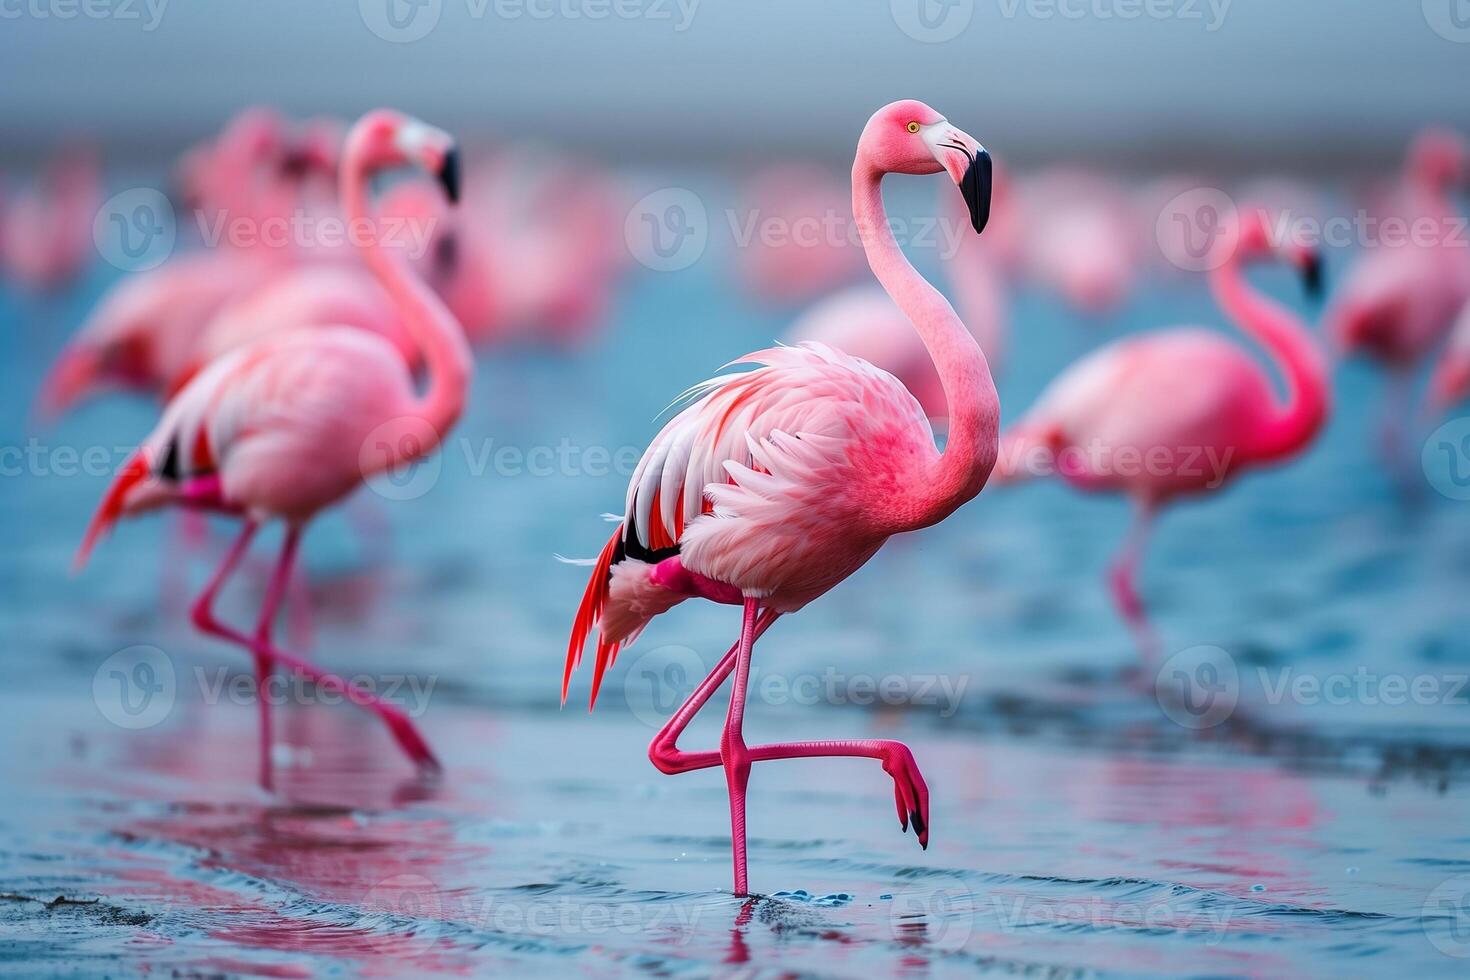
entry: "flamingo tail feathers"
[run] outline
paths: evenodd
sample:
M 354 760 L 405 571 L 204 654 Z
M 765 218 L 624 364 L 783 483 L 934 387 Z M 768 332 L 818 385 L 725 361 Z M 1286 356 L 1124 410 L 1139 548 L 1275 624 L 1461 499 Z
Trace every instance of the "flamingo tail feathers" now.
M 611 583 L 611 569 L 623 532 L 621 523 L 591 567 L 592 573 L 574 620 L 568 648 L 560 700 L 565 704 L 572 672 L 580 664 L 584 648 L 590 635 L 600 620 L 607 604 Z M 605 672 L 616 657 L 622 643 L 609 641 L 603 636 L 598 637 L 596 650 L 594 672 L 589 703 L 589 710 L 594 706 Z
M 106 492 L 87 529 L 73 561 L 73 571 L 78 572 L 85 566 L 93 549 L 100 539 L 122 515 L 129 492 L 148 477 L 151 468 L 141 448 L 130 455 L 121 468 Z

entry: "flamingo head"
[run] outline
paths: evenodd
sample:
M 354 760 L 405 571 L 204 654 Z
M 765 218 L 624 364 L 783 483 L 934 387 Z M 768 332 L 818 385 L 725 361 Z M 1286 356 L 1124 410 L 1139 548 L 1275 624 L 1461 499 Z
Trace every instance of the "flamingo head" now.
M 878 110 L 869 120 L 859 141 L 858 159 L 879 172 L 925 175 L 947 172 L 963 193 L 974 229 L 981 233 L 989 219 L 993 178 L 992 162 L 988 151 L 975 139 L 952 125 L 937 111 L 917 100 L 899 100 Z
M 1409 148 L 1408 169 L 1418 180 L 1431 187 L 1446 188 L 1470 183 L 1470 144 L 1459 134 L 1446 128 L 1429 128 L 1418 134 Z
M 398 166 L 417 165 L 435 177 L 451 202 L 457 202 L 460 188 L 460 171 L 458 150 L 454 140 L 448 133 L 410 116 L 391 110 L 375 110 L 363 116 L 348 133 L 344 156 L 364 161 L 370 169 L 384 169 Z
M 1314 301 L 1324 297 L 1325 287 L 1322 257 L 1319 249 L 1300 241 L 1289 240 L 1281 241 L 1272 224 L 1270 211 L 1263 207 L 1244 207 L 1239 210 L 1239 225 L 1235 248 L 1236 257 L 1243 262 L 1274 259 L 1297 269 L 1306 293 Z
M 303 180 L 315 176 L 322 176 L 330 180 L 336 177 L 343 135 L 342 128 L 336 120 L 325 118 L 309 120 L 282 149 L 279 159 L 280 176 L 289 180 Z

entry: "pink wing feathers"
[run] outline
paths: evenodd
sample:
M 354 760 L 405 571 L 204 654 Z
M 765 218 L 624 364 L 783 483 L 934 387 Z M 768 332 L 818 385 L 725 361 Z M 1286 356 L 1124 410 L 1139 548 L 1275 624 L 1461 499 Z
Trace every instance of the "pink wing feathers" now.
M 622 603 L 638 603 L 641 596 L 614 587 L 620 565 L 633 560 L 653 564 L 678 554 L 685 569 L 747 595 L 764 596 L 784 587 L 802 589 L 787 577 L 830 538 L 832 526 L 852 528 L 859 512 L 849 491 L 859 482 L 853 448 L 881 432 L 929 433 L 928 424 L 917 401 L 894 377 L 866 362 L 819 344 L 761 350 L 731 363 L 760 365 L 753 371 L 715 376 L 685 392 L 693 401 L 665 425 L 644 454 L 630 482 L 622 521 L 596 562 L 571 632 L 562 697 L 594 626 L 604 624 L 597 645 L 592 699 L 621 646 L 630 641 L 651 617 L 617 607 Z M 668 608 L 685 596 L 673 594 Z M 936 451 L 930 434 L 927 451 Z

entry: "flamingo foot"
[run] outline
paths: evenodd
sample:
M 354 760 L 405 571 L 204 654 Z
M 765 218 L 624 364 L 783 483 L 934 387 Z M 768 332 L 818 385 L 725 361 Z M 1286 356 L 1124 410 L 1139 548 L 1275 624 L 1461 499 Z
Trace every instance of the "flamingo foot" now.
M 895 801 L 902 831 L 906 833 L 911 825 L 922 849 L 927 850 L 929 838 L 929 800 L 927 786 L 908 746 L 898 742 L 885 742 L 882 757 L 882 767 L 894 780 Z

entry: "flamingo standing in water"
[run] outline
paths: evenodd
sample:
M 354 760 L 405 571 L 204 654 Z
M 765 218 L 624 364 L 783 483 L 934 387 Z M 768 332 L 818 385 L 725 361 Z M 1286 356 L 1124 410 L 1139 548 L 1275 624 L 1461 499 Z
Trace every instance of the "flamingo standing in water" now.
M 1311 294 L 1321 293 L 1321 268 L 1318 254 L 1301 246 L 1274 247 L 1260 211 L 1242 216 L 1234 251 L 1210 276 L 1215 298 L 1228 315 L 1276 359 L 1290 392 L 1284 402 L 1273 394 L 1271 380 L 1247 352 L 1210 330 L 1178 328 L 1120 340 L 1087 355 L 1053 381 L 1023 418 L 1002 437 L 997 478 L 1013 481 L 1052 471 L 1083 491 L 1121 493 L 1135 505 L 1135 521 L 1109 577 L 1115 601 L 1137 637 L 1146 666 L 1157 666 L 1157 644 L 1136 591 L 1135 581 L 1147 534 L 1159 508 L 1177 497 L 1214 491 L 1238 472 L 1298 456 L 1316 436 L 1329 411 L 1327 360 L 1302 322 L 1246 284 L 1243 265 L 1274 256 L 1298 267 Z
M 79 144 L 62 150 L 48 163 L 39 181 L 10 202 L 0 226 L 0 266 L 12 280 L 39 293 L 63 288 L 82 271 L 93 252 L 92 226 L 101 202 L 99 166 L 94 149 Z
M 203 509 L 238 516 L 244 521 L 239 537 L 193 607 L 192 620 L 203 632 L 247 648 L 254 657 L 261 722 L 262 779 L 269 783 L 270 713 L 263 686 L 276 666 L 288 666 L 380 715 L 411 760 L 423 767 L 438 766 L 431 751 L 410 720 L 394 706 L 276 647 L 271 638 L 272 625 L 295 560 L 302 529 L 315 514 L 346 496 L 368 477 L 430 454 L 457 420 L 464 405 L 473 362 L 461 329 L 442 302 L 376 239 L 359 249 L 422 351 L 429 379 L 421 396 L 400 352 L 384 338 L 353 327 L 280 331 L 213 361 L 170 401 L 159 424 L 123 468 L 105 496 L 77 554 L 82 565 L 100 536 L 121 517 L 168 505 Z M 457 196 L 458 158 L 450 136 L 413 118 L 383 109 L 365 115 L 350 132 L 341 164 L 342 211 L 359 225 L 369 222 L 368 181 L 377 171 L 414 162 L 436 175 L 451 198 Z M 282 550 L 252 635 L 217 620 L 213 604 L 262 524 L 277 518 L 287 525 Z
M 852 172 L 853 208 L 873 272 L 919 333 L 935 362 L 948 400 L 949 438 L 942 454 L 918 401 L 894 376 L 843 352 L 814 344 L 761 350 L 739 360 L 755 370 L 720 375 L 690 389 L 693 400 L 655 438 L 632 477 L 621 524 L 598 557 L 571 631 L 562 698 L 590 633 L 600 624 L 590 702 L 619 651 L 657 615 L 692 597 L 743 607 L 739 641 L 653 740 L 649 756 L 660 771 L 671 774 L 724 766 L 730 799 L 735 892 L 747 895 L 745 800 L 750 767 L 754 762 L 803 757 L 863 757 L 878 760 L 893 779 L 898 819 L 927 848 L 930 821 L 927 787 L 906 745 L 873 739 L 747 746 L 742 733 L 753 643 L 780 616 L 800 609 L 860 568 L 892 534 L 934 525 L 981 492 L 996 458 L 999 404 L 985 356 L 948 301 L 908 263 L 887 222 L 880 184 L 885 173 L 948 174 L 963 191 L 977 232 L 989 217 L 990 159 L 983 147 L 921 101 L 899 101 L 876 111 L 862 131 Z M 675 743 L 691 719 L 733 671 L 735 678 L 719 751 L 685 752 Z
M 1022 261 L 1030 278 L 1058 294 L 1074 308 L 1096 318 L 1114 313 L 1131 296 L 1141 268 L 1141 237 L 1134 207 L 1122 188 L 1100 174 L 1070 169 L 1058 169 L 1033 178 L 1022 186 L 1020 206 L 1027 217 L 1021 247 Z
M 1385 404 L 1382 438 L 1391 459 L 1400 461 L 1403 420 L 1416 416 L 1410 404 L 1415 370 L 1441 345 L 1470 296 L 1470 262 L 1462 238 L 1453 231 L 1462 224 L 1450 195 L 1470 174 L 1470 148 L 1458 134 L 1440 130 L 1422 132 L 1410 148 L 1401 185 L 1392 195 L 1382 219 L 1383 235 L 1349 273 L 1326 318 L 1327 331 L 1339 353 L 1364 355 L 1378 362 L 1389 374 L 1389 397 Z M 1402 221 L 1401 241 L 1388 235 L 1389 219 Z M 1434 232 L 1427 241 L 1415 229 L 1427 224 Z

